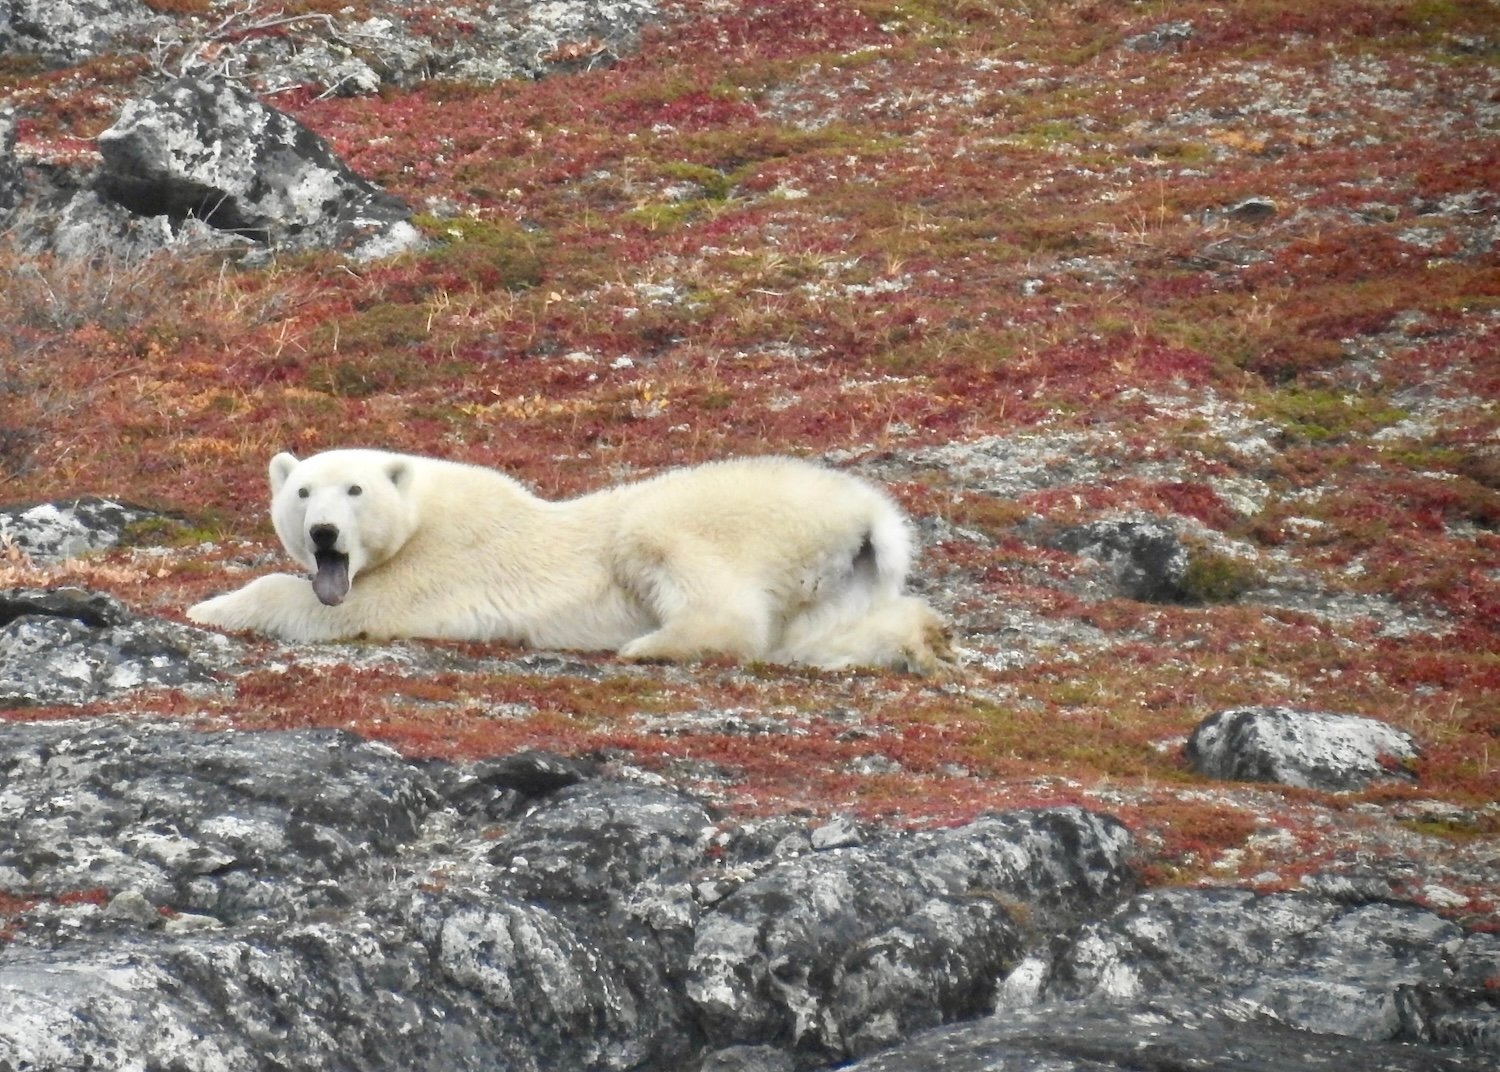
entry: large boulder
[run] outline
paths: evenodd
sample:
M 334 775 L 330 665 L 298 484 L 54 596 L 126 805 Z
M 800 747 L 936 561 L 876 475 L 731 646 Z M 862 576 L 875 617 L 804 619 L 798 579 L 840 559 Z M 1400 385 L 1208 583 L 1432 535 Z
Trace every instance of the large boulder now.
M 126 539 L 133 528 L 147 522 L 168 522 L 163 515 L 144 508 L 106 498 L 87 496 L 74 499 L 15 506 L 0 507 L 0 542 L 14 547 L 34 562 L 48 564 L 113 547 Z
M 324 140 L 286 114 L 261 103 L 243 86 L 225 81 L 183 77 L 126 106 L 116 123 L 97 137 L 102 163 L 97 182 L 100 193 L 135 213 L 178 221 L 194 218 L 265 245 L 294 249 L 328 246 L 348 250 L 357 256 L 381 256 L 417 245 L 421 237 L 409 221 L 410 209 L 399 199 L 350 171 Z
M 1375 781 L 1416 781 L 1408 765 L 1420 755 L 1412 735 L 1377 720 L 1355 715 L 1297 710 L 1278 706 L 1257 706 L 1220 711 L 1202 721 L 1189 738 L 1184 752 L 1192 769 L 1207 776 L 1231 780 L 1264 781 L 1328 791 L 1360 790 Z
M 1135 517 L 1090 522 L 1061 530 L 1049 541 L 1052 546 L 1094 560 L 1101 565 L 1108 579 L 1105 593 L 1144 602 L 1159 603 L 1182 602 L 1186 596 L 1184 586 L 1189 564 L 1188 552 L 1171 521 L 1149 517 Z
M 1034 913 L 1098 905 L 1118 896 L 1129 881 L 1130 836 L 1118 822 L 1078 808 L 1009 814 L 979 820 L 961 831 L 922 835 L 895 851 L 882 845 L 833 850 L 792 860 L 736 890 L 697 928 L 686 991 L 704 1019 L 711 1041 L 723 1044 L 766 1038 L 824 1060 L 867 1053 L 921 1028 L 976 1013 L 989 1001 L 994 983 L 1018 956 L 1023 936 L 1002 905 L 1026 903 Z
M 860 1072 L 1091 1072 L 1194 1069 L 1254 1072 L 1479 1072 L 1493 1068 L 1500 1051 L 1500 1001 L 1490 984 L 1500 969 L 1500 937 L 1468 932 L 1422 908 L 1390 903 L 1347 903 L 1299 894 L 1258 895 L 1242 890 L 1172 890 L 1147 893 L 1022 961 L 1001 985 L 994 1015 L 922 1035 L 853 1067 Z
M 157 906 L 233 919 L 281 905 L 347 904 L 350 886 L 411 840 L 440 799 L 424 775 L 389 749 L 336 731 L 308 731 L 296 734 L 192 733 L 169 724 L 61 721 L 31 725 L 0 723 L 0 836 L 0 889 L 32 896 L 59 896 L 79 890 L 133 891 Z

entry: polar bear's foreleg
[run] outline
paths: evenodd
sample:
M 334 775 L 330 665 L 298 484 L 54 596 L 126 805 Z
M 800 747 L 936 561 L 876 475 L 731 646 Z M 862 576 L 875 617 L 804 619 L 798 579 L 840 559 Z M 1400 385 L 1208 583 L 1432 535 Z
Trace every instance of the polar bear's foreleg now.
M 352 638 L 360 631 L 351 621 L 345 606 L 327 607 L 320 602 L 307 578 L 285 574 L 274 574 L 259 578 L 239 589 L 198 603 L 187 610 L 187 617 L 195 623 L 230 631 L 248 630 L 290 641 L 327 641 Z

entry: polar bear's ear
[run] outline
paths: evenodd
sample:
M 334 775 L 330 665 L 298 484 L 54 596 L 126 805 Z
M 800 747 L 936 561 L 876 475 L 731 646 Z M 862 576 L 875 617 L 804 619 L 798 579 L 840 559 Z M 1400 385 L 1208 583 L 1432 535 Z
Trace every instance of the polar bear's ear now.
M 408 482 L 410 475 L 410 467 L 404 458 L 396 458 L 386 464 L 385 471 L 387 476 L 398 489 L 403 487 Z
M 273 496 L 277 494 L 285 484 L 290 474 L 298 463 L 298 459 L 289 452 L 281 452 L 274 456 L 269 465 L 269 480 Z

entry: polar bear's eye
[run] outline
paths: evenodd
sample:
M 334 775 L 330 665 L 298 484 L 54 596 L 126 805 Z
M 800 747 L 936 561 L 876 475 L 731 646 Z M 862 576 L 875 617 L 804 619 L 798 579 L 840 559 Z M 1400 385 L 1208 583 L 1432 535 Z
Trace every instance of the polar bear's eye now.
M 304 499 L 309 497 L 309 489 L 305 487 L 298 489 L 298 497 Z
M 357 496 L 362 494 L 362 486 L 355 484 L 357 485 L 351 485 L 348 490 L 348 494 L 352 496 Z

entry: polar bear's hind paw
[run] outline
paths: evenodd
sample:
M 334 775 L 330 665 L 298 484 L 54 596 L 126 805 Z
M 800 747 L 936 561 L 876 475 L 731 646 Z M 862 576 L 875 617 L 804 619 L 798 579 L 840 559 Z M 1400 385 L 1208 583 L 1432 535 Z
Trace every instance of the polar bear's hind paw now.
M 908 672 L 937 681 L 958 681 L 964 677 L 960 658 L 954 647 L 950 630 L 940 621 L 932 620 L 925 623 L 917 641 L 903 649 L 904 669 Z

